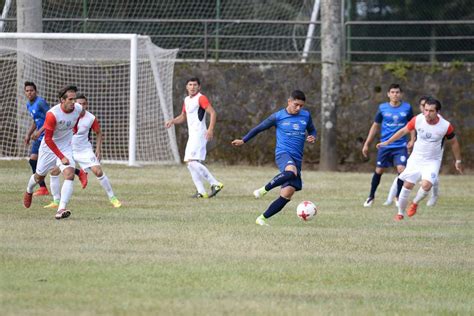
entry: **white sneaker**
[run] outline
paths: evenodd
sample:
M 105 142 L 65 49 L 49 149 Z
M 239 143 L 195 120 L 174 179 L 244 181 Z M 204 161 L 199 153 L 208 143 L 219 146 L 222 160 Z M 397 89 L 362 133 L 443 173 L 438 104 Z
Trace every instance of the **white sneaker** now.
M 265 189 L 265 187 L 262 187 L 258 189 L 253 192 L 254 197 L 257 199 L 258 199 L 264 196 L 267 192 Z
M 430 207 L 432 207 L 436 205 L 438 198 L 438 196 L 434 196 L 432 195 L 427 202 L 427 204 L 426 205 Z
M 374 203 L 374 198 L 369 197 L 364 203 L 363 206 L 366 207 L 372 207 L 373 201 Z
M 255 220 L 256 224 L 257 224 L 261 226 L 270 226 L 266 221 L 264 217 L 262 216 L 264 215 L 259 215 L 261 216 L 257 217 L 256 222 Z
M 71 215 L 71 211 L 67 209 L 61 209 L 56 212 L 55 217 L 57 220 L 61 220 L 60 219 L 69 217 Z

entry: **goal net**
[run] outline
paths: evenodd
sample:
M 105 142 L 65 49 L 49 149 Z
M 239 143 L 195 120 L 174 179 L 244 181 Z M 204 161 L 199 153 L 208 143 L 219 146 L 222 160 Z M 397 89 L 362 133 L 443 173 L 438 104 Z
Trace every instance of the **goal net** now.
M 153 44 L 149 38 L 130 34 L 92 34 L 0 33 L 0 72 L 3 78 L 0 82 L 0 129 L 2 133 L 0 140 L 0 158 L 16 158 L 25 157 L 30 153 L 22 141 L 33 121 L 26 108 L 27 100 L 23 91 L 24 81 L 32 81 L 37 85 L 38 95 L 43 97 L 52 107 L 59 102 L 57 95 L 60 88 L 69 84 L 77 85 L 80 93 L 85 94 L 89 101 L 89 109 L 99 120 L 105 139 L 102 149 L 102 156 L 105 161 L 127 163 L 131 165 L 146 163 L 180 163 L 174 129 L 165 129 L 164 122 L 173 115 L 172 96 L 172 79 L 177 50 L 162 49 Z

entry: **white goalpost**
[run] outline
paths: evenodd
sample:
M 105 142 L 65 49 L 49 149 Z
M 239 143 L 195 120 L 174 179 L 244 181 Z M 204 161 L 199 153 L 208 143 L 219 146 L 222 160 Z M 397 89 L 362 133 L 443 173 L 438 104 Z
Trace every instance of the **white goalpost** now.
M 139 36 L 134 34 L 38 33 L 0 33 L 0 73 L 4 79 L 0 81 L 0 125 L 3 135 L 0 139 L 0 159 L 22 158 L 28 155 L 27 148 L 23 143 L 23 138 L 32 122 L 26 108 L 27 100 L 23 92 L 24 81 L 32 81 L 37 85 L 38 93 L 52 106 L 58 103 L 57 92 L 63 86 L 73 84 L 89 98 L 90 111 L 98 117 L 105 136 L 102 155 L 105 162 L 124 163 L 135 165 L 153 163 L 180 163 L 174 128 L 165 129 L 164 121 L 172 118 L 173 113 L 172 98 L 172 79 L 177 50 L 163 49 L 153 44 L 148 36 Z

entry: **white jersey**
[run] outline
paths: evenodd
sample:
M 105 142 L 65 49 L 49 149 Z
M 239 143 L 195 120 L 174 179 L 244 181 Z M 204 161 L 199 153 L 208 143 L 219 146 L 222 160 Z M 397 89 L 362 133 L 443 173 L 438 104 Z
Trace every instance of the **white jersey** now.
M 207 130 L 205 114 L 206 114 L 205 109 L 210 105 L 209 101 L 206 96 L 205 96 L 200 93 L 195 94 L 197 95 L 192 96 L 188 96 L 185 98 L 182 111 L 186 113 L 187 122 L 188 126 L 188 132 L 190 136 L 193 134 L 205 135 Z
M 417 133 L 417 138 L 413 150 L 409 159 L 424 161 L 428 160 L 435 161 L 442 161 L 443 152 L 444 138 L 455 130 L 450 123 L 439 115 L 439 121 L 435 124 L 429 124 L 423 114 L 419 114 L 408 123 L 407 126 L 409 130 L 415 129 Z
M 93 114 L 86 110 L 84 116 L 80 117 L 77 124 L 77 128 L 73 137 L 72 142 L 74 152 L 78 151 L 82 151 L 92 149 L 92 145 L 89 139 L 89 133 L 91 128 L 95 131 L 99 131 L 99 124 L 97 118 Z
M 44 125 L 46 129 L 54 130 L 52 138 L 57 147 L 61 150 L 71 146 L 73 134 L 73 130 L 75 126 L 82 111 L 82 107 L 80 104 L 76 103 L 72 112 L 66 114 L 61 108 L 60 103 L 53 107 L 47 112 L 45 121 Z M 50 150 L 48 146 L 45 142 L 45 136 L 41 143 L 41 150 Z

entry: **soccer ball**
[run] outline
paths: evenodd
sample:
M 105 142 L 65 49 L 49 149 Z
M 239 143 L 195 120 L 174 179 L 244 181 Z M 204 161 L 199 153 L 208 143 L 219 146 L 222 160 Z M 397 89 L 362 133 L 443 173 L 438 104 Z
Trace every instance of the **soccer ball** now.
M 316 216 L 317 212 L 317 208 L 315 204 L 310 201 L 302 201 L 297 207 L 297 215 L 300 219 L 304 221 L 308 221 L 312 219 Z

